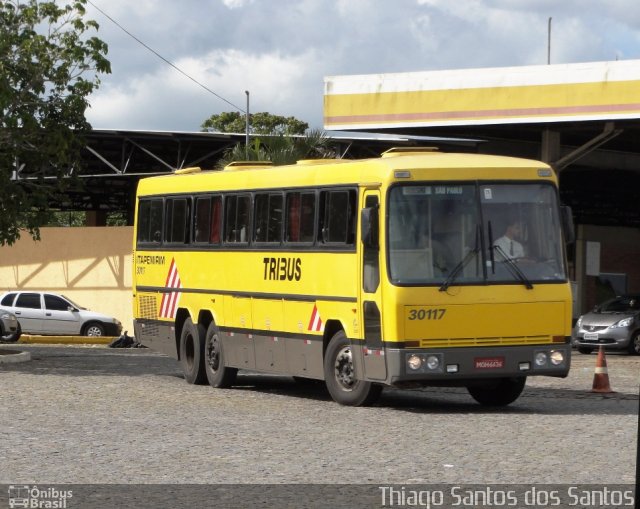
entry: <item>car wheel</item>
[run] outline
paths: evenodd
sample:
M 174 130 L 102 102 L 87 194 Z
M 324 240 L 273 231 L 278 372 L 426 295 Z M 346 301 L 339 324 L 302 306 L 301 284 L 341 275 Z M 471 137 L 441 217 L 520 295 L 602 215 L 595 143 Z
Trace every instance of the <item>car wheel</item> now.
M 373 403 L 379 398 L 383 386 L 366 381 L 357 379 L 355 375 L 355 369 L 353 359 L 353 348 L 343 331 L 339 331 L 332 338 L 325 353 L 324 364 L 325 383 L 332 398 L 340 404 L 350 406 L 365 406 Z
M 592 353 L 593 352 L 593 348 L 587 347 L 578 347 L 577 349 L 579 353 L 588 355 Z
M 630 342 L 628 346 L 628 350 L 631 355 L 640 355 L 640 331 L 636 331 L 632 336 Z
M 218 388 L 226 388 L 232 386 L 236 379 L 238 369 L 225 366 L 224 352 L 218 328 L 213 321 L 207 329 L 204 350 L 204 361 L 206 377 L 210 386 Z
M 468 392 L 477 402 L 485 406 L 505 406 L 516 400 L 522 392 L 526 383 L 526 377 L 520 377 L 516 378 L 505 378 L 486 384 L 467 387 Z
M 21 328 L 19 322 L 16 330 L 12 333 L 4 331 L 0 323 L 0 339 L 4 342 L 16 342 L 20 338 L 21 334 Z
M 105 336 L 105 329 L 103 325 L 97 322 L 90 322 L 85 326 L 84 331 L 84 336 Z
M 194 324 L 191 318 L 187 318 L 183 326 L 180 341 L 180 361 L 185 379 L 189 384 L 203 385 L 206 381 L 206 376 L 204 366 L 204 343 L 203 339 L 205 334 L 204 327 L 200 324 Z

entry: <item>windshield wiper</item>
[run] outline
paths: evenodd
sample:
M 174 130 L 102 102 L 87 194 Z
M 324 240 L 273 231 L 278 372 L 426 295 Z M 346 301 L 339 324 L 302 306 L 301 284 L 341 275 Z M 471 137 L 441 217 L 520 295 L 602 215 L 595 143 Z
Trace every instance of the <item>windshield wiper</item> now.
M 505 252 L 499 245 L 493 245 L 491 251 L 495 250 L 502 256 L 511 274 L 522 281 L 527 289 L 533 289 L 533 285 L 517 265 Z
M 480 249 L 479 235 L 480 231 L 480 226 L 477 224 L 476 231 L 475 247 L 466 254 L 465 256 L 453 269 L 440 287 L 438 291 L 446 291 L 451 285 L 460 273 L 473 257 L 479 253 Z

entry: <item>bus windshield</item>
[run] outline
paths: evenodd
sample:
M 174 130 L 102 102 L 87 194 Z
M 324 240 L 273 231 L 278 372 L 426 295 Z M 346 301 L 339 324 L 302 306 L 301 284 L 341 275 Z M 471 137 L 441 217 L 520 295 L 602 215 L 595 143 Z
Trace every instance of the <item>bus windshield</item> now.
M 550 183 L 467 183 L 409 184 L 393 186 L 389 194 L 387 232 L 389 272 L 392 283 L 403 285 L 438 285 L 445 290 L 450 284 L 522 283 L 528 286 L 533 282 L 566 281 L 566 277 L 556 190 Z

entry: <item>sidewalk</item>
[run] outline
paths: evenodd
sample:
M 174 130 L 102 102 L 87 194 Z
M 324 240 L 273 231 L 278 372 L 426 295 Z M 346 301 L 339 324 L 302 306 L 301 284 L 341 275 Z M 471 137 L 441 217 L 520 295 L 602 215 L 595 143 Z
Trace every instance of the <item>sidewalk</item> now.
M 11 344 L 90 344 L 94 344 L 98 345 L 109 344 L 118 337 L 104 336 L 50 336 L 28 335 L 22 335 L 18 342 Z

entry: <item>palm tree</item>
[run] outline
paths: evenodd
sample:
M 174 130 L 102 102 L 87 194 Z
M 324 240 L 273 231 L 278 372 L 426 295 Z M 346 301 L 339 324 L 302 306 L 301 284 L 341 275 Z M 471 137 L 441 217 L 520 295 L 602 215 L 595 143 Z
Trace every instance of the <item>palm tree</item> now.
M 337 154 L 330 145 L 330 140 L 322 130 L 310 130 L 307 134 L 300 136 L 287 136 L 283 135 L 263 136 L 254 139 L 248 147 L 244 144 L 238 144 L 226 151 L 218 163 L 218 168 L 222 169 L 228 164 L 235 161 L 270 161 L 275 165 L 293 164 L 297 161 L 303 159 L 312 159 L 335 158 Z

